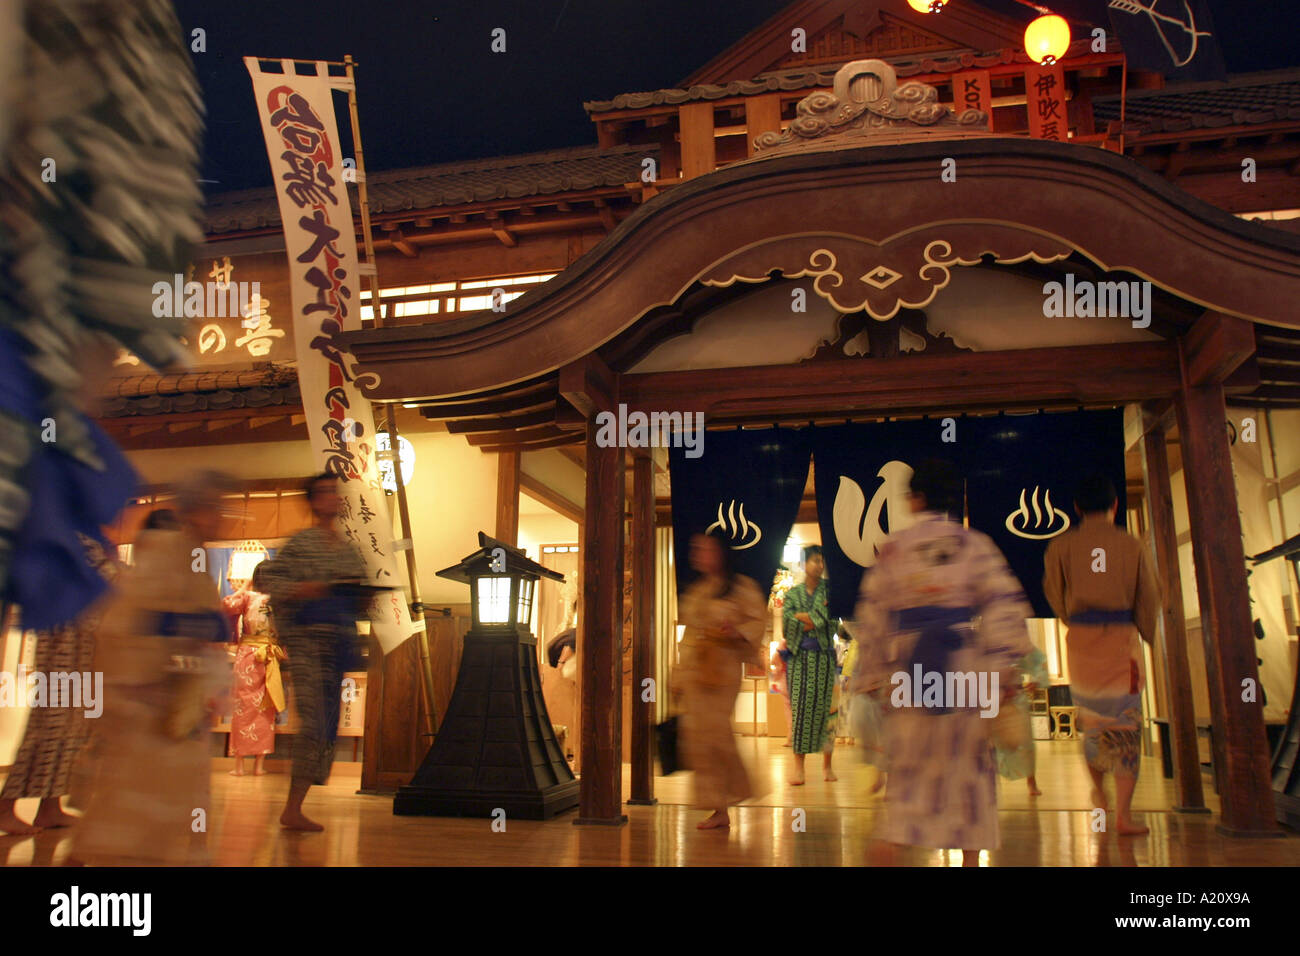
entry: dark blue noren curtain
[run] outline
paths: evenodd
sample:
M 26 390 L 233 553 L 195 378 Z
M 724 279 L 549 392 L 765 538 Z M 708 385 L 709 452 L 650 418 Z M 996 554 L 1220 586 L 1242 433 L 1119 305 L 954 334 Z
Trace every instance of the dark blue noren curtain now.
M 686 448 L 671 447 L 669 454 L 675 558 L 679 594 L 695 576 L 689 563 L 690 538 L 717 525 L 730 537 L 733 570 L 753 578 L 764 595 L 768 593 L 799 508 L 809 469 L 809 435 L 799 430 L 775 428 L 764 430 L 706 431 L 699 458 L 686 457 Z
M 967 503 L 971 527 L 990 535 L 1021 582 L 1037 617 L 1054 617 L 1042 591 L 1043 557 L 1051 538 L 1079 524 L 1072 497 L 1079 480 L 1096 471 L 1109 476 L 1118 494 L 1117 524 L 1124 526 L 1126 513 L 1123 412 L 1119 409 L 1052 414 L 1010 415 L 960 421 L 959 427 L 968 460 L 964 470 L 967 480 Z
M 944 458 L 959 466 L 958 453 L 960 442 L 944 443 L 941 419 L 900 422 L 855 424 L 811 429 L 817 511 L 830 591 L 829 609 L 831 616 L 852 619 L 863 570 L 874 563 L 876 551 L 891 528 L 891 518 L 901 510 L 910 515 L 908 496 L 912 465 L 925 458 Z
M 1023 587 L 1037 617 L 1054 616 L 1042 593 L 1043 556 L 1050 539 L 1076 525 L 1072 496 L 1079 479 L 1096 470 L 1110 476 L 1119 496 L 1118 521 L 1122 526 L 1125 513 L 1124 447 L 1122 410 L 959 418 L 945 436 L 944 419 L 847 425 L 813 430 L 812 444 L 819 523 L 831 586 L 830 611 L 833 616 L 851 618 L 862 571 L 874 564 L 875 554 L 891 526 L 891 514 L 911 513 L 907 499 L 912 465 L 930 457 L 950 460 L 966 478 L 966 513 L 971 527 L 988 534 L 1003 553 Z

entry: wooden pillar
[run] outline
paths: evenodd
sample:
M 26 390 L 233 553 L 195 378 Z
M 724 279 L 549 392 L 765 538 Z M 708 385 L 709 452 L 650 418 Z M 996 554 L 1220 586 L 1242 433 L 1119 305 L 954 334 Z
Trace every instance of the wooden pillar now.
M 635 455 L 633 463 L 632 542 L 632 605 L 633 636 L 631 756 L 631 791 L 628 803 L 636 805 L 655 804 L 653 765 L 654 759 L 653 736 L 656 702 L 643 700 L 642 682 L 648 677 L 653 679 L 656 672 L 654 615 L 655 595 L 655 501 L 653 471 L 654 463 L 647 449 Z M 656 696 L 667 689 L 656 687 Z
M 603 447 L 597 440 L 598 428 L 594 415 L 586 422 L 586 528 L 581 556 L 583 571 L 582 616 L 584 622 L 580 658 L 582 768 L 578 824 L 620 825 L 628 819 L 621 813 L 622 719 L 622 642 L 624 451 L 617 446 Z
M 1212 711 L 1214 758 L 1222 802 L 1220 830 L 1234 836 L 1278 835 L 1259 683 L 1241 529 L 1226 426 L 1226 409 L 1222 383 L 1185 385 L 1178 392 L 1176 403 L 1207 664 Z M 1247 687 L 1255 688 L 1253 701 L 1243 701 Z M 1185 357 L 1184 369 L 1192 368 L 1192 361 Z
M 1154 419 L 1144 431 L 1141 447 L 1143 471 L 1155 556 L 1155 565 L 1163 590 L 1163 609 L 1159 656 L 1163 660 L 1168 694 L 1172 757 L 1177 794 L 1176 810 L 1180 812 L 1209 813 L 1204 801 L 1199 758 L 1190 670 L 1188 661 L 1182 587 L 1167 448 L 1167 433 L 1160 415 L 1163 409 L 1144 409 L 1144 416 Z
M 754 156 L 754 138 L 765 132 L 781 132 L 781 114 L 780 93 L 774 93 L 760 96 L 747 97 L 745 101 L 746 122 L 747 156 Z
M 679 110 L 680 127 L 682 179 L 688 179 L 713 172 L 716 167 L 716 143 L 714 132 L 713 103 L 705 102 L 683 104 Z
M 520 452 L 516 451 L 498 452 L 498 473 L 495 536 L 498 540 L 514 546 L 518 546 L 519 502 L 520 488 Z

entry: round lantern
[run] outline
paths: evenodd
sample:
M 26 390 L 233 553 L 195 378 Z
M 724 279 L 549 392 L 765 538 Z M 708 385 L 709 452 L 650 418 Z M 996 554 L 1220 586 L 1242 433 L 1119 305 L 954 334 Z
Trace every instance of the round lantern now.
M 940 11 L 945 4 L 946 0 L 907 0 L 908 4 L 913 10 L 923 13 L 936 13 Z
M 1026 29 L 1024 40 L 1026 53 L 1034 62 L 1049 66 L 1064 56 L 1070 45 L 1070 31 L 1067 21 L 1059 15 L 1044 15 L 1032 21 Z

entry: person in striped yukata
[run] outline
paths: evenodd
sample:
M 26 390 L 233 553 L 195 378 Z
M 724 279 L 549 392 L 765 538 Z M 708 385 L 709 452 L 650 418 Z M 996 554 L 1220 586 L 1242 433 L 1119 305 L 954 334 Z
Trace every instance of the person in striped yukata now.
M 833 637 L 834 631 L 828 611 L 829 589 L 824 576 L 824 558 L 820 547 L 812 544 L 804 552 L 805 580 L 784 592 L 783 610 L 784 650 L 788 652 L 787 672 L 791 709 L 791 739 L 794 752 L 794 773 L 789 783 L 796 786 L 805 784 L 805 755 L 819 751 L 823 753 L 824 779 L 831 782 L 837 779 L 832 770 L 834 736 L 830 726 L 830 713 L 837 668 Z
M 963 479 L 952 464 L 938 460 L 919 463 L 912 477 L 910 501 L 915 523 L 887 538 L 874 565 L 864 576 L 854 629 L 861 646 L 860 677 L 868 686 L 882 682 L 894 687 L 883 702 L 889 772 L 885 820 L 874 836 L 889 845 L 883 856 L 891 860 L 897 845 L 963 849 L 964 865 L 978 865 L 978 850 L 998 848 L 996 765 L 989 727 L 1005 695 L 1014 690 L 1017 662 L 1032 649 L 1025 620 L 1031 612 L 1020 585 L 990 537 L 959 524 L 963 498 Z M 959 699 L 934 701 L 913 696 L 908 683 L 919 669 L 920 674 L 972 674 L 994 690 L 991 708 Z

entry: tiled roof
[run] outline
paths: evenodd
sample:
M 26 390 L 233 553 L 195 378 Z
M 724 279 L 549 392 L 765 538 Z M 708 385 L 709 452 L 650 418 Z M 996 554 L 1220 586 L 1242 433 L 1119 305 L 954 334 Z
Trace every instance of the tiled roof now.
M 145 373 L 118 377 L 110 380 L 105 387 L 99 414 L 104 419 L 224 410 L 235 408 L 253 409 L 280 406 L 301 406 L 301 400 L 296 369 L 282 365 L 268 364 L 251 369 L 186 372 L 165 374 Z
M 822 71 L 775 74 L 723 84 L 703 84 L 684 89 L 663 89 L 655 91 L 621 94 L 610 100 L 590 101 L 582 104 L 589 114 L 629 109 L 640 109 L 657 105 L 674 105 L 699 100 L 715 100 L 728 97 L 757 95 L 762 93 L 831 86 L 836 72 L 842 64 L 827 65 Z M 885 57 L 885 62 L 893 66 L 899 79 L 926 74 L 956 72 L 962 70 L 987 68 L 1014 63 L 1031 63 L 1024 51 L 1005 49 L 990 53 L 956 52 L 951 55 L 918 59 Z M 1091 38 L 1074 40 L 1066 57 L 1084 56 L 1090 52 Z M 1118 43 L 1108 36 L 1109 50 L 1118 51 Z
M 1192 129 L 1258 124 L 1286 120 L 1300 120 L 1300 70 L 1288 70 L 1240 76 L 1224 82 L 1190 84 L 1158 90 L 1132 92 L 1128 94 L 1125 112 L 1126 123 L 1137 123 L 1148 133 L 1177 132 Z M 1092 100 L 1097 119 L 1116 120 L 1120 119 L 1120 98 L 1115 95 Z
M 527 154 L 371 173 L 366 177 L 371 215 L 546 195 L 617 186 L 640 179 L 643 160 L 648 156 L 658 157 L 658 144 L 603 149 L 593 145 Z M 279 209 L 273 190 L 269 188 L 216 195 L 205 204 L 207 234 L 280 227 Z

